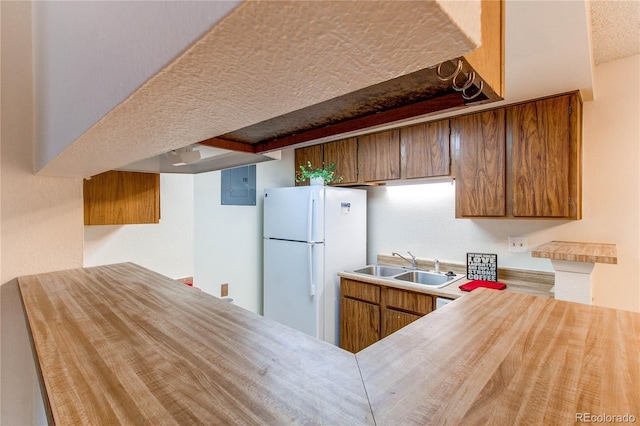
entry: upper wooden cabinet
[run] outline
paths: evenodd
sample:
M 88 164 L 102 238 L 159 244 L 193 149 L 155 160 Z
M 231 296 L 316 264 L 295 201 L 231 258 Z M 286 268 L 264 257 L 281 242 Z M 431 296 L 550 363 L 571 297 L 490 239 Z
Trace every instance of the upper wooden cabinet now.
M 574 93 L 515 105 L 461 117 L 455 119 L 452 132 L 453 137 L 456 181 L 456 217 L 554 218 L 581 219 L 581 101 L 578 94 Z
M 452 136 L 456 161 L 456 217 L 465 217 L 504 216 L 506 212 L 506 173 L 505 112 L 504 108 L 465 116 L 452 120 Z
M 450 127 L 449 120 L 425 123 L 400 129 L 400 136 L 402 152 L 402 178 L 407 179 L 426 178 L 440 176 L 446 176 L 450 174 Z
M 512 213 L 514 217 L 537 217 L 580 218 L 579 180 L 580 156 L 580 147 L 579 139 L 581 107 L 577 94 L 551 98 L 513 106 L 507 109 L 508 122 L 510 127 L 508 133 L 510 139 L 508 143 L 511 148 L 509 174 L 511 183 Z
M 325 167 L 335 163 L 335 176 L 342 176 L 343 180 L 339 183 L 345 185 L 358 183 L 358 138 L 350 138 L 324 144 L 324 161 Z
M 300 164 L 306 164 L 307 159 L 313 164 L 336 165 L 336 176 L 342 176 L 343 180 L 338 185 L 376 184 L 399 179 L 416 179 L 450 175 L 449 120 L 443 120 L 387 131 L 379 132 L 317 145 L 296 149 L 295 154 L 295 165 L 297 173 Z
M 360 170 L 362 171 L 362 181 L 366 183 L 400 179 L 400 149 L 399 130 L 392 130 L 365 135 L 358 137 Z
M 295 150 L 295 172 L 297 177 L 301 165 L 307 166 L 307 162 L 310 161 L 314 167 L 330 166 L 332 163 L 336 165 L 335 172 L 336 177 L 342 176 L 343 180 L 338 184 L 343 185 L 351 185 L 358 183 L 358 150 L 357 137 L 348 139 L 300 148 Z M 296 182 L 297 186 L 309 185 L 308 180 L 303 182 Z
M 456 176 L 456 217 L 539 218 L 581 219 L 581 146 L 582 104 L 578 92 L 497 108 L 453 118 L 364 135 L 296 150 L 296 166 L 312 156 L 322 158 L 325 164 L 336 163 L 336 174 L 344 177 L 343 185 L 359 185 L 378 184 L 398 180 L 425 179 L 442 176 Z
M 84 225 L 111 225 L 159 223 L 160 217 L 160 174 L 116 171 L 110 171 L 94 176 L 89 180 L 85 180 L 83 188 L 84 200 Z
M 300 166 L 306 166 L 309 161 L 315 167 L 322 167 L 324 162 L 323 145 L 319 144 L 306 147 L 295 150 L 295 178 L 297 179 Z M 308 179 L 303 182 L 296 182 L 296 186 L 305 186 L 309 185 Z

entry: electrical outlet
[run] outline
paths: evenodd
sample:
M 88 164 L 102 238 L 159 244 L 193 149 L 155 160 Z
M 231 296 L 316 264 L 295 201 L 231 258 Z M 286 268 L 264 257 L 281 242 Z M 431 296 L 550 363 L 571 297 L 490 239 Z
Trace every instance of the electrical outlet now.
M 508 236 L 508 251 L 514 253 L 527 253 L 528 249 L 527 238 L 522 236 Z

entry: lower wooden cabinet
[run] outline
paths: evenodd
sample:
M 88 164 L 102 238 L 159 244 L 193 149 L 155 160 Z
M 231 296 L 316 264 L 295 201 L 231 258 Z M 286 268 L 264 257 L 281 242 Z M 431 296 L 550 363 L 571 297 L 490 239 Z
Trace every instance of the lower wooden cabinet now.
M 404 327 L 405 326 L 418 319 L 421 318 L 421 315 L 417 315 L 395 310 L 391 309 L 384 309 L 382 313 L 382 328 L 381 337 L 383 338 Z
M 351 352 L 355 353 L 398 330 L 432 311 L 434 307 L 434 298 L 427 294 L 419 293 L 396 288 L 362 282 L 341 277 L 340 347 Z
M 351 352 L 355 353 L 376 342 L 380 339 L 380 307 L 381 306 L 344 297 L 342 297 L 340 306 L 342 315 L 344 316 L 345 320 L 341 322 L 340 332 L 341 336 L 340 343 L 342 348 Z

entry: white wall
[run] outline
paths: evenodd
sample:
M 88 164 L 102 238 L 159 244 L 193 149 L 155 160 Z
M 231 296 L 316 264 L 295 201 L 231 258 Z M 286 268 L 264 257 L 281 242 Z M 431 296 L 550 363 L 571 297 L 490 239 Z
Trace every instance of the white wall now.
M 260 163 L 256 166 L 257 194 L 256 206 L 224 206 L 220 204 L 221 190 L 221 175 L 219 171 L 195 175 L 195 285 L 205 291 L 216 296 L 220 296 L 220 284 L 229 283 L 229 295 L 236 304 L 257 313 L 262 313 L 262 195 L 265 188 L 293 186 L 294 157 L 292 150 L 284 150 L 281 160 Z
M 419 258 L 436 258 L 442 261 L 464 262 L 466 253 L 471 252 L 498 253 L 499 265 L 542 270 L 553 270 L 547 260 L 533 259 L 527 254 L 507 253 L 507 236 L 528 235 L 528 243 L 533 246 L 541 244 L 532 234 L 548 227 L 554 227 L 559 224 L 554 221 L 525 221 L 486 219 L 455 219 L 455 186 L 450 182 L 398 186 L 372 187 L 368 189 L 368 262 L 375 262 L 377 253 L 398 252 L 402 254 L 410 251 Z
M 552 240 L 561 240 L 617 243 L 618 265 L 597 264 L 593 273 L 594 304 L 622 309 L 640 311 L 640 201 L 640 176 L 637 168 L 640 163 L 640 55 L 629 58 L 597 66 L 595 70 L 596 101 L 584 103 L 583 133 L 583 221 L 531 220 L 455 219 L 454 187 L 449 183 L 444 183 L 395 187 L 375 187 L 369 189 L 368 260 L 374 262 L 377 253 L 403 252 L 410 250 L 419 257 L 464 262 L 466 251 L 498 253 L 499 265 L 547 271 L 553 270 L 548 260 L 532 258 L 529 254 L 514 254 L 507 251 L 507 236 L 526 236 L 530 248 Z
M 161 174 L 160 181 L 161 220 L 159 224 L 115 225 L 103 226 L 84 226 L 84 266 L 92 266 L 124 262 L 133 262 L 174 279 L 193 276 L 194 266 L 194 176 L 179 174 Z
M 1 155 L 0 172 L 2 184 L 1 192 L 0 241 L 2 258 L 1 285 L 1 328 L 0 387 L 2 391 L 0 405 L 0 423 L 4 425 L 44 424 L 41 395 L 36 384 L 34 362 L 15 277 L 82 266 L 82 228 L 83 216 L 82 181 L 77 179 L 44 178 L 33 175 L 33 109 L 31 30 L 31 2 L 2 2 L 0 4 L 1 16 L 1 62 L 2 66 L 1 97 L 2 126 L 0 135 Z
M 148 2 L 61 2 L 39 1 L 33 3 L 34 53 L 37 149 L 35 159 L 35 167 L 38 171 L 114 107 L 121 102 L 237 5 L 239 1 L 216 1 L 194 2 L 172 1 Z
M 595 102 L 585 104 L 584 117 L 584 201 L 583 222 L 580 228 L 587 238 L 603 238 L 608 241 L 617 243 L 618 255 L 618 265 L 596 265 L 593 272 L 595 281 L 594 296 L 597 304 L 623 309 L 640 311 L 640 77 L 640 55 L 595 66 Z

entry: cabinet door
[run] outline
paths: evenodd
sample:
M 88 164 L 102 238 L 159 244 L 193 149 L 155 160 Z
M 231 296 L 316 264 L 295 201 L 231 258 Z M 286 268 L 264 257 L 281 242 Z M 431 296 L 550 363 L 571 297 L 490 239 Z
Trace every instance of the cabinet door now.
M 384 309 L 382 313 L 382 332 L 381 339 L 391 334 L 418 319 L 422 317 L 421 316 L 394 310 L 390 309 Z
M 380 339 L 380 306 L 343 297 L 341 298 L 340 327 L 340 347 L 351 352 L 355 353 L 367 347 Z
M 401 144 L 404 154 L 404 160 L 403 164 L 404 170 L 403 177 L 408 179 L 421 178 L 440 176 L 446 176 L 450 174 L 449 121 L 445 120 L 403 128 L 400 131 Z
M 324 160 L 323 151 L 323 145 L 321 144 L 311 146 L 302 148 L 300 148 L 295 150 L 295 178 L 297 179 L 301 164 L 306 167 L 309 161 L 315 167 L 323 167 Z M 296 182 L 296 186 L 302 186 L 309 185 L 309 179 L 303 182 Z
M 505 127 L 505 110 L 501 108 L 495 110 L 464 116 L 453 120 L 453 128 L 455 147 L 456 210 L 456 217 L 506 216 L 506 150 Z
M 84 225 L 111 225 L 134 224 L 148 224 L 159 223 L 160 217 L 160 174 L 116 171 L 110 171 L 95 176 L 88 180 L 84 180 L 83 187 L 84 209 Z
M 360 156 L 359 160 L 364 182 L 371 182 L 393 180 L 400 178 L 400 151 L 399 130 L 392 130 L 358 137 L 359 151 Z
M 511 166 L 510 177 L 512 193 L 513 217 L 568 217 L 570 213 L 570 156 L 571 150 L 570 107 L 570 95 L 516 105 L 509 108 L 508 122 L 510 126 L 511 146 Z
M 342 184 L 352 184 L 357 183 L 358 178 L 357 171 L 357 138 L 350 138 L 343 140 L 337 141 L 324 144 L 324 159 L 326 167 L 332 163 L 336 165 L 335 176 L 343 176 Z

